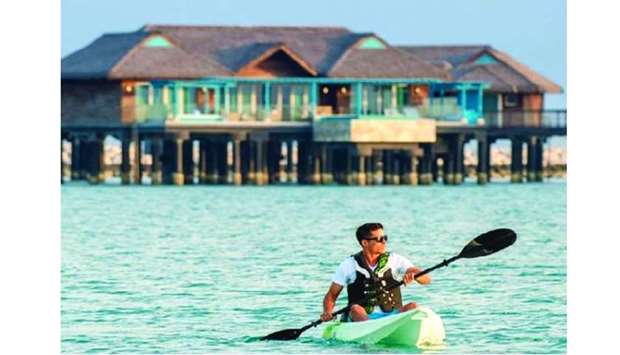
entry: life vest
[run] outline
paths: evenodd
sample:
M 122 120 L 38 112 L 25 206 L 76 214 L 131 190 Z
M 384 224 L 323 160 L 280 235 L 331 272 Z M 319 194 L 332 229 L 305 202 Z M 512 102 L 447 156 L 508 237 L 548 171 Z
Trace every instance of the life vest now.
M 402 307 L 402 300 L 399 286 L 388 291 L 387 288 L 398 283 L 393 277 L 392 272 L 388 265 L 389 253 L 385 253 L 379 256 L 377 266 L 373 272 L 367 264 L 361 252 L 351 256 L 354 258 L 356 270 L 356 277 L 354 282 L 347 286 L 348 305 L 358 304 L 364 307 L 367 313 L 372 312 L 375 306 L 379 306 L 383 312 L 388 312 Z

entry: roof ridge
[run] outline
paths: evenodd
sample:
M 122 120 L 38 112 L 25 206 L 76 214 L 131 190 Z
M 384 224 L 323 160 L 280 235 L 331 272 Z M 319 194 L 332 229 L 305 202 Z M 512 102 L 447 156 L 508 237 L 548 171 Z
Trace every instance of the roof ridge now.
M 266 29 L 289 30 L 300 29 L 325 31 L 342 30 L 349 32 L 352 32 L 349 28 L 342 26 L 306 26 L 284 25 L 275 26 L 263 25 L 206 25 L 184 24 L 146 24 L 138 30 L 152 31 L 156 28 L 172 28 L 195 29 L 219 29 L 217 28 L 226 29 Z
M 415 45 L 407 44 L 405 45 L 399 44 L 398 44 L 392 46 L 404 49 L 478 49 L 476 48 L 483 49 L 494 49 L 491 45 L 486 44 L 474 45 L 440 45 L 442 44 L 434 45 Z
M 439 67 L 431 62 L 423 59 L 412 53 L 410 53 L 398 47 L 393 47 L 394 49 L 398 51 L 404 55 L 413 59 L 419 62 L 419 64 L 423 65 L 428 66 L 429 69 L 433 69 L 437 71 L 437 73 L 448 78 L 450 77 L 450 71 Z

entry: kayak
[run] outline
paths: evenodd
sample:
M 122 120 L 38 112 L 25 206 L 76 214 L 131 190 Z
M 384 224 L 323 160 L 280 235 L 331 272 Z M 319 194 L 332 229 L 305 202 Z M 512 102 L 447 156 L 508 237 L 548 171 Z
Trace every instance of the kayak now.
M 414 346 L 419 347 L 442 345 L 445 337 L 444 325 L 440 317 L 428 307 L 419 306 L 415 309 L 377 319 L 360 322 L 343 322 L 337 321 L 327 326 L 323 334 L 323 338 L 358 343 Z

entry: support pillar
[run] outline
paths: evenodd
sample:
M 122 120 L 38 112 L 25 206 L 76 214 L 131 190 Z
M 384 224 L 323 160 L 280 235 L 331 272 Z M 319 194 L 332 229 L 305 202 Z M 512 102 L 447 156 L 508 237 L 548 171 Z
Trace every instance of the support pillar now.
M 265 171 L 266 167 L 265 156 L 265 149 L 266 141 L 262 140 L 258 140 L 260 141 L 256 141 L 256 152 L 255 177 L 255 181 L 256 185 L 264 185 L 266 182 L 266 176 Z
M 326 144 L 322 144 L 320 149 L 321 163 L 321 184 L 331 184 L 333 181 L 333 169 L 332 171 L 333 163 L 333 150 L 329 149 Z
M 278 172 L 276 181 L 279 183 L 283 183 L 288 181 L 289 173 L 289 155 L 291 155 L 291 151 L 289 150 L 289 146 L 287 142 L 278 142 L 279 143 L 278 148 L 279 146 L 278 153 L 277 170 Z M 286 148 L 286 154 L 285 156 L 282 149 L 282 143 L 283 143 Z
M 73 138 L 71 148 L 71 180 L 77 180 L 81 179 L 81 175 L 80 154 L 80 141 L 78 137 Z
M 175 139 L 176 147 L 176 167 L 175 171 L 172 175 L 173 184 L 178 186 L 182 186 L 185 182 L 184 171 L 184 143 L 184 139 L 178 137 Z
M 449 150 L 447 154 L 445 154 L 443 161 L 444 161 L 443 168 L 443 183 L 447 185 L 454 184 L 454 157 L 451 144 L 449 144 Z
M 229 162 L 228 141 L 224 140 L 225 141 L 219 141 L 215 144 L 216 160 L 216 166 L 218 173 L 218 183 L 225 184 L 237 184 L 236 182 L 237 176 L 238 178 L 238 184 L 241 185 L 241 172 L 238 176 L 234 173 L 236 162 L 241 160 L 235 158 L 237 157 L 235 155 L 236 148 L 233 141 L 232 150 L 232 171 L 231 171 Z
M 464 143 L 464 136 L 460 134 L 455 137 L 455 149 L 454 180 L 454 184 L 459 184 L 463 183 L 464 179 L 464 157 L 463 153 Z
M 123 136 L 121 144 L 121 182 L 126 185 L 131 183 L 131 178 L 130 157 L 130 147 L 131 141 Z
M 365 156 L 366 184 L 367 185 L 372 185 L 374 181 L 374 168 L 372 152 L 371 150 L 370 154 Z
M 64 141 L 61 135 L 60 146 L 60 159 L 61 163 L 60 166 L 61 184 L 64 184 L 65 167 L 63 154 L 64 152 Z
M 183 161 L 184 185 L 194 185 L 194 171 L 193 146 L 193 139 L 188 139 L 184 140 L 182 148 L 183 150 Z
M 306 184 L 311 182 L 311 165 L 312 153 L 311 149 L 310 142 L 305 140 L 298 140 L 298 158 L 297 162 L 298 170 L 298 182 L 301 183 Z
M 270 139 L 267 143 L 267 173 L 268 181 L 265 183 L 272 184 L 279 183 L 283 174 L 281 162 L 282 158 L 283 158 L 281 141 L 274 139 Z
M 522 182 L 523 176 L 522 171 L 523 173 L 522 158 L 523 160 L 522 153 L 523 150 L 522 145 L 522 141 L 520 137 L 515 137 L 512 139 L 511 160 L 511 182 L 518 183 Z
M 87 179 L 89 183 L 93 184 L 97 184 L 101 183 L 105 180 L 104 171 L 104 150 L 103 137 L 97 136 L 94 141 L 88 143 L 91 148 L 89 153 L 90 157 L 89 167 L 87 175 Z
M 241 137 L 234 137 L 233 146 L 233 156 L 234 154 L 233 163 L 233 184 L 239 187 L 242 183 L 241 164 Z
M 437 156 L 436 155 L 432 157 L 431 166 L 431 171 L 433 182 L 435 183 L 439 181 L 439 169 Z
M 348 185 L 353 185 L 355 181 L 353 169 L 353 155 L 352 150 L 350 147 L 346 149 L 345 170 L 345 183 Z
M 300 161 L 297 159 L 295 159 L 293 150 L 294 146 L 293 141 L 288 141 L 287 144 L 287 181 L 292 182 L 297 182 L 298 178 L 297 176 L 297 172 L 296 161 Z
M 340 147 L 337 146 L 332 149 L 331 154 L 331 162 L 333 177 L 335 182 L 339 184 L 344 184 L 346 179 L 346 166 L 345 168 L 346 162 L 346 151 Z
M 311 171 L 310 178 L 310 184 L 317 185 L 321 183 L 321 146 L 317 144 L 312 144 L 311 151 L 310 161 L 309 163 Z
M 392 184 L 395 185 L 400 185 L 401 179 L 401 165 L 402 165 L 400 161 L 401 155 L 399 151 L 397 151 L 392 153 Z
M 540 137 L 533 136 L 528 139 L 527 152 L 527 182 L 533 182 L 537 181 L 536 176 L 537 178 L 537 169 L 539 165 L 538 158 L 539 160 L 538 151 L 538 146 L 540 143 Z
M 148 155 L 152 158 L 152 147 L 151 140 L 149 139 L 144 139 L 142 145 L 143 143 L 143 149 L 142 153 L 144 156 Z M 142 173 L 143 175 L 147 175 L 149 177 L 149 181 L 152 181 L 152 161 L 151 159 L 151 163 L 147 165 L 145 164 L 143 167 Z
M 392 174 L 393 165 L 392 162 L 392 152 L 389 150 L 385 150 L 383 153 L 383 157 L 384 183 L 385 185 L 389 185 L 393 183 Z
M 206 184 L 218 184 L 220 179 L 218 165 L 220 160 L 224 159 L 226 157 L 221 157 L 218 153 L 218 149 L 220 144 L 222 143 L 210 141 L 205 140 L 205 155 L 207 155 L 206 164 Z
M 79 165 L 80 169 L 78 171 L 81 180 L 88 180 L 91 173 L 92 160 L 93 148 L 94 150 L 93 138 L 81 140 L 80 147 L 79 161 Z
M 543 160 L 544 146 L 544 140 L 543 138 L 539 138 L 537 143 L 535 153 L 536 151 L 536 172 L 535 181 L 539 182 L 543 182 L 544 180 L 544 164 Z
M 207 163 L 208 145 L 208 141 L 205 139 L 201 139 L 199 142 L 199 184 L 207 184 Z
M 98 153 L 99 157 L 97 161 L 96 160 L 97 165 L 96 174 L 97 183 L 101 183 L 105 182 L 105 155 L 104 136 L 97 138 L 96 149 Z
M 142 178 L 142 169 L 141 158 L 142 154 L 141 149 L 141 142 L 139 134 L 137 129 L 132 129 L 132 143 L 134 148 L 133 153 L 133 168 L 132 175 L 133 183 L 137 184 L 141 184 Z
M 374 170 L 373 177 L 373 183 L 377 185 L 380 185 L 384 183 L 383 168 L 383 151 L 379 150 L 375 150 L 374 152 L 373 150 L 373 172 Z
M 152 142 L 151 149 L 152 160 L 151 185 L 161 185 L 163 180 L 162 177 L 162 138 L 155 138 Z
M 487 137 L 486 154 L 485 152 L 487 159 L 487 176 L 488 182 L 492 182 L 492 167 L 491 150 L 491 146 L 494 142 L 494 140 L 489 140 Z
M 240 144 L 241 150 L 240 156 L 241 162 L 242 182 L 246 184 L 256 184 L 256 152 L 255 141 L 250 139 L 246 139 Z
M 163 184 L 174 184 L 174 174 L 176 170 L 176 161 L 177 157 L 176 146 L 176 139 L 164 139 L 163 144 L 163 151 L 161 156 L 162 166 Z
M 406 157 L 408 160 L 407 164 L 405 164 L 405 170 L 404 179 L 403 183 L 410 185 L 418 185 L 419 181 L 418 180 L 417 167 L 418 163 L 418 159 L 416 155 L 415 156 L 415 151 L 409 151 Z
M 423 155 L 421 164 L 420 165 L 420 185 L 431 185 L 432 183 L 431 163 L 434 156 L 434 148 L 432 143 L 424 143 L 423 146 L 424 155 Z
M 365 170 L 366 157 L 363 155 L 358 153 L 357 156 L 358 165 L 357 174 L 357 182 L 356 180 L 357 185 L 364 186 L 366 185 L 366 168 Z
M 487 173 L 488 169 L 488 158 L 487 154 L 488 152 L 488 142 L 486 136 L 481 135 L 477 137 L 478 147 L 477 151 L 478 155 L 477 174 L 477 180 L 478 184 L 483 185 L 488 182 L 488 177 Z

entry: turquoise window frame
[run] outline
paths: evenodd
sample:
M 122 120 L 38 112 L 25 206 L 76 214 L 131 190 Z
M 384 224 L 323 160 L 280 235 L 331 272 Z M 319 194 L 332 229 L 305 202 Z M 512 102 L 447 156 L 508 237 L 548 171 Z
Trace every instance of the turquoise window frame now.
M 185 114 L 191 115 L 195 114 L 194 110 L 196 109 L 196 104 L 195 100 L 196 90 L 198 88 L 192 87 L 184 87 L 183 90 L 183 96 L 184 100 L 182 113 Z
M 228 89 L 229 93 L 229 108 L 230 112 L 237 112 L 238 107 L 237 94 L 237 87 L 233 87 Z
M 163 87 L 161 86 L 153 86 L 153 103 L 155 104 L 159 104 L 163 103 Z
M 169 86 L 166 86 L 168 91 L 168 103 L 167 101 L 168 106 L 172 108 L 176 107 L 176 94 L 175 87 L 171 85 L 167 85 Z
M 136 103 L 139 105 L 148 105 L 149 87 L 151 85 L 145 84 L 141 84 L 143 85 L 137 85 L 136 88 Z

